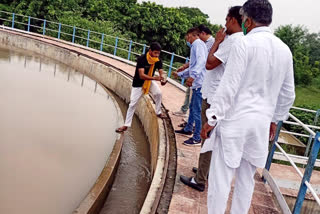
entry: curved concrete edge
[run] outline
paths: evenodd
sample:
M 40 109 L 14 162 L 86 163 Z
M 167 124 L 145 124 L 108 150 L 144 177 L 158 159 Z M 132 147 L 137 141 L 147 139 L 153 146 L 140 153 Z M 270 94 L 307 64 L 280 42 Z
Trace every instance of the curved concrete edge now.
M 77 209 L 72 213 L 76 214 L 95 214 L 99 212 L 103 206 L 109 192 L 112 186 L 113 182 L 120 159 L 120 156 L 123 143 L 123 136 L 122 134 L 118 140 L 117 140 L 109 157 L 106 164 L 96 182 L 91 189 L 85 198 L 80 204 Z
M 160 127 L 159 131 L 159 135 L 161 139 L 158 141 L 160 142 L 159 149 L 159 154 L 157 162 L 157 167 L 155 171 L 151 186 L 150 187 L 142 208 L 139 214 L 155 213 L 158 207 L 163 190 L 164 186 L 164 184 L 167 173 L 169 161 L 169 139 L 167 131 L 167 128 L 165 123 L 159 119 L 159 123 L 163 122 L 163 126 Z
M 39 38 L 39 35 L 34 35 L 17 32 L 13 30 L 0 30 L 0 42 L 5 43 L 13 47 L 19 48 L 31 51 L 67 64 L 72 67 L 93 79 L 97 80 L 102 84 L 115 93 L 128 103 L 130 99 L 131 83 L 132 79 L 120 69 L 113 65 L 105 63 L 102 58 L 106 57 L 97 53 L 93 54 L 89 48 L 81 47 L 79 52 L 79 47 L 75 48 L 72 43 L 64 42 L 62 43 L 57 39 L 46 37 Z M 150 96 L 144 96 L 140 100 L 137 107 L 136 113 L 142 123 L 150 145 L 151 157 L 151 170 L 153 178 L 150 188 L 140 213 L 148 213 L 155 212 L 155 209 L 158 205 L 157 197 L 162 190 L 163 184 L 162 180 L 165 176 L 165 162 L 168 157 L 166 154 L 166 145 L 167 141 L 165 128 L 162 120 L 157 117 L 155 113 L 155 107 Z M 98 199 L 98 191 L 94 186 L 90 192 L 75 212 L 76 213 L 94 213 L 99 207 L 99 203 L 94 203 L 94 198 Z M 110 172 L 110 168 L 104 168 L 102 172 Z M 98 179 L 95 185 L 103 186 Z M 116 143 L 115 147 L 121 148 L 120 143 Z M 120 156 L 113 155 L 114 161 Z M 100 190 L 100 195 L 106 193 Z
M 97 213 L 101 210 L 108 195 L 111 189 L 120 160 L 121 150 L 122 150 L 123 142 L 124 137 L 123 134 L 117 134 L 117 138 L 112 151 L 104 167 L 95 183 L 87 195 L 73 213 L 76 214 L 93 214 Z M 113 96 L 104 86 L 99 83 L 99 84 L 105 91 L 113 101 L 117 111 L 118 125 L 119 126 L 124 122 L 123 117 L 119 106 L 116 100 Z

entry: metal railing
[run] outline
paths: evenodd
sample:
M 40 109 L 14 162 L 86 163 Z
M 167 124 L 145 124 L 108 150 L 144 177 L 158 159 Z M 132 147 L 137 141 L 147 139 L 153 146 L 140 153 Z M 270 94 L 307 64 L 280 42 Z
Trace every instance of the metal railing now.
M 98 32 L 70 25 L 24 15 L 0 10 L 0 24 L 10 28 L 22 30 L 26 33 L 32 32 L 44 36 L 50 36 L 58 39 L 92 48 L 102 52 L 106 52 L 130 61 L 135 61 L 135 57 L 145 53 L 149 46 L 134 41 L 116 36 L 104 34 L 103 32 Z M 164 70 L 166 70 L 169 78 L 170 78 L 173 70 L 177 69 L 177 67 L 189 61 L 188 57 L 181 56 L 172 52 L 161 50 L 162 55 Z M 180 83 L 184 85 L 184 79 L 181 79 Z M 121 55 L 118 51 L 122 51 Z
M 318 126 L 317 125 L 320 114 L 320 109 L 316 110 L 307 109 L 298 107 L 292 107 L 291 109 L 295 110 L 302 111 L 313 114 L 314 112 L 315 116 L 313 120 L 313 124 L 311 125 L 307 125 L 302 123 L 301 121 L 297 122 L 287 121 L 283 121 L 284 124 L 286 124 L 298 126 L 303 127 L 306 131 L 310 131 L 310 130 L 314 131 L 316 130 L 320 130 L 320 127 Z M 308 138 L 308 141 L 306 145 L 305 156 L 308 156 L 310 151 L 310 147 L 314 138 L 315 137 L 311 134 L 304 134 L 281 130 L 282 133 L 286 133 L 296 136 Z M 289 117 L 295 121 L 297 118 L 292 114 L 290 114 Z
M 317 156 L 319 152 L 320 146 L 320 132 L 315 133 L 314 131 L 310 129 L 310 125 L 306 125 L 297 118 L 291 114 L 289 116 L 294 120 L 293 125 L 299 125 L 305 129 L 310 135 L 314 141 L 311 150 L 310 155 L 307 160 L 307 163 L 304 174 L 302 173 L 293 160 L 294 156 L 287 154 L 281 146 L 279 145 L 278 140 L 283 122 L 281 120 L 277 125 L 276 135 L 272 143 L 272 145 L 268 155 L 267 162 L 264 170 L 263 171 L 263 176 L 264 180 L 268 182 L 278 201 L 283 213 L 288 214 L 286 213 L 300 214 L 302 206 L 307 191 L 308 189 L 320 207 L 320 200 L 317 194 L 310 184 L 310 181 L 313 169 L 317 160 Z M 276 149 L 278 149 L 282 155 L 284 155 L 287 160 L 293 167 L 297 173 L 302 179 L 300 187 L 294 207 L 292 213 L 279 189 L 279 188 L 273 178 L 269 172 Z M 293 107 L 294 109 L 303 110 L 307 110 L 301 108 Z M 310 112 L 316 113 L 320 111 L 308 110 Z M 320 127 L 314 127 L 318 129 Z M 307 134 L 306 137 L 310 137 Z

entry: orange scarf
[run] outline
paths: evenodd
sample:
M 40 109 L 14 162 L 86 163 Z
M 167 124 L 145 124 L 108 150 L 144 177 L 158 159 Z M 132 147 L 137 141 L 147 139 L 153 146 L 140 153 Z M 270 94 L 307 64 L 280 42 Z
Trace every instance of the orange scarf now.
M 146 55 L 148 63 L 151 65 L 148 72 L 148 76 L 152 77 L 153 72 L 155 65 L 155 63 L 159 61 L 159 58 L 155 57 L 151 57 L 149 53 L 148 51 Z M 148 94 L 151 84 L 151 80 L 145 80 L 143 86 L 142 85 L 142 89 L 144 93 L 144 94 Z

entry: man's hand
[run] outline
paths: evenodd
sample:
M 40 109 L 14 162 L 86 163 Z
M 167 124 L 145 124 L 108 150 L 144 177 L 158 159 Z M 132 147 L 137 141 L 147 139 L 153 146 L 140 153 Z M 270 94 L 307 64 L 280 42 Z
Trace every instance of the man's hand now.
M 185 63 L 187 64 L 184 64 L 177 69 L 177 70 L 175 71 L 180 72 L 188 68 L 189 67 L 189 63 Z
M 176 71 L 175 71 L 172 73 L 174 77 L 175 78 L 177 79 L 178 77 L 178 72 Z
M 205 123 L 202 128 L 201 133 L 201 137 L 202 139 L 206 139 L 210 137 L 208 135 L 215 127 L 216 126 L 211 126 L 207 123 Z
M 220 29 L 217 33 L 215 38 L 215 42 L 219 43 L 219 44 L 223 42 L 225 38 L 226 34 L 224 31 L 224 28 Z
M 269 141 L 273 141 L 275 137 L 277 126 L 277 124 L 272 122 L 270 125 L 270 126 Z
M 159 81 L 161 81 L 163 78 L 159 76 L 155 76 L 154 78 L 153 76 L 154 80 Z
M 186 85 L 189 87 L 191 87 L 193 83 L 194 79 L 190 77 L 186 80 Z
M 184 67 L 183 65 L 179 67 L 176 71 L 176 72 L 180 72 L 186 69 Z

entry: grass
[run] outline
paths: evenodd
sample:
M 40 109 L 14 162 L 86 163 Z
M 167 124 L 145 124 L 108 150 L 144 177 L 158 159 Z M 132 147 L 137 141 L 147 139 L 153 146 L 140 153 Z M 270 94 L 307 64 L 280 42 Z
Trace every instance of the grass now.
M 313 87 L 303 87 L 297 86 L 296 89 L 296 98 L 294 104 L 294 106 L 309 106 L 313 109 L 315 110 L 320 109 L 320 89 Z

